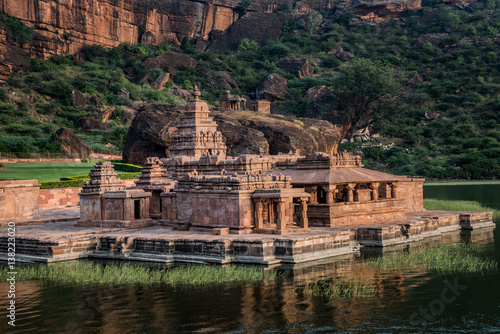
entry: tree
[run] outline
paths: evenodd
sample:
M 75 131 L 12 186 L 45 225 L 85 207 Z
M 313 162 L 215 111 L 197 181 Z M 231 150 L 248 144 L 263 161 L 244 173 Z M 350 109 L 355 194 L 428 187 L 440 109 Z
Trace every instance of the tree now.
M 235 9 L 237 13 L 238 13 L 240 17 L 245 15 L 247 11 L 249 6 L 251 5 L 251 1 L 249 0 L 243 0 L 237 5 L 236 9 Z
M 352 126 L 351 130 L 350 139 L 353 138 L 357 130 L 365 127 L 372 123 L 372 119 L 373 109 L 375 105 L 382 97 L 392 94 L 395 90 L 395 86 L 390 66 L 384 65 L 380 62 L 362 58 L 359 58 L 352 61 L 351 65 L 341 69 L 341 74 L 334 88 L 336 92 L 336 103 L 338 108 L 345 112 L 346 121 Z

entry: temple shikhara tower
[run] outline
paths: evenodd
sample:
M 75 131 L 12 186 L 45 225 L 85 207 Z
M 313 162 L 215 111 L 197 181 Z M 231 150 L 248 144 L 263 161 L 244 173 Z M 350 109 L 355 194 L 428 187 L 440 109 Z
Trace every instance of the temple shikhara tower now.
M 200 92 L 196 86 L 193 94 L 194 100 L 188 104 L 181 119 L 177 125 L 178 131 L 172 135 L 172 143 L 168 150 L 168 156 L 173 157 L 189 156 L 190 157 L 199 158 L 205 155 L 217 155 L 223 157 L 226 155 L 226 146 L 224 142 L 222 134 L 217 129 L 217 124 L 209 115 L 209 107 L 205 102 L 199 99 Z
M 236 157 L 227 157 L 223 135 L 217 130 L 217 124 L 209 115 L 209 106 L 199 98 L 200 92 L 195 88 L 192 101 L 188 103 L 173 135 L 166 159 L 148 158 L 134 190 L 125 190 L 110 173 L 108 165 L 98 165 L 91 175 L 91 181 L 81 193 L 82 207 L 82 223 L 92 221 L 94 225 L 99 218 L 103 221 L 131 221 L 131 217 L 141 220 L 153 218 L 162 226 L 171 226 L 176 230 L 204 231 L 219 234 L 231 233 L 238 234 L 258 233 L 271 234 L 288 234 L 308 232 L 310 227 L 343 227 L 392 221 L 404 221 L 406 214 L 425 211 L 423 207 L 423 179 L 405 177 L 364 169 L 360 157 L 347 152 L 331 155 L 317 152 L 304 156 L 293 154 L 267 155 L 244 155 Z M 221 106 L 229 109 L 245 107 L 243 99 L 231 97 L 227 92 L 222 98 Z M 118 199 L 123 202 L 125 214 L 118 214 L 113 205 L 118 205 Z M 133 207 L 141 213 L 133 215 Z M 117 216 L 112 218 L 109 212 L 115 212 Z

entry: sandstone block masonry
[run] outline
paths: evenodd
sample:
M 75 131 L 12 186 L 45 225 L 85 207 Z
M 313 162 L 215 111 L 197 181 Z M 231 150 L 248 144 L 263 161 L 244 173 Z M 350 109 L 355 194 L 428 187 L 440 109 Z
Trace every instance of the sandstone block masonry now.
M 14 221 L 16 222 L 29 220 L 38 218 L 39 212 L 39 207 L 40 185 L 37 180 L 32 179 L 28 180 L 0 180 L 0 224 L 5 222 Z
M 80 195 L 80 221 L 74 226 L 81 227 L 112 227 L 135 228 L 147 226 L 151 226 L 152 222 L 149 215 L 149 199 L 152 194 L 140 189 L 126 189 L 123 181 L 118 179 L 111 162 L 98 162 L 89 175 L 91 181 L 84 181 L 84 186 Z
M 79 193 L 81 192 L 82 188 L 80 187 L 69 187 L 71 188 L 66 188 L 44 189 L 40 190 L 39 205 L 40 209 L 52 209 L 78 205 L 80 201 Z

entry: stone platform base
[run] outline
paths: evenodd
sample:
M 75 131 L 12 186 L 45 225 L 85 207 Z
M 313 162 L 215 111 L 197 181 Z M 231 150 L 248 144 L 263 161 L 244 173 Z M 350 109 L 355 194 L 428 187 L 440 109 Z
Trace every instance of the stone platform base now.
M 205 233 L 175 230 L 171 227 L 161 226 L 152 226 L 130 229 L 130 225 L 110 222 L 109 226 L 85 226 L 75 227 L 73 222 L 20 226 L 16 228 L 16 261 L 53 262 L 84 258 L 99 258 L 159 262 L 163 263 L 174 262 L 215 263 L 223 264 L 232 263 L 247 263 L 267 265 L 302 263 L 342 255 L 357 253 L 360 246 L 381 246 L 387 248 L 443 235 L 452 231 L 489 228 L 493 228 L 492 213 L 429 211 L 424 213 L 410 215 L 406 221 L 385 223 L 379 222 L 367 222 L 362 226 L 344 228 L 312 227 L 304 233 L 283 235 L 254 233 L 245 235 L 227 234 L 228 230 L 222 230 L 217 233 Z M 4 235 L 0 240 L 0 260 L 7 260 L 8 240 Z
M 357 228 L 356 237 L 357 242 L 365 246 L 386 246 L 418 241 L 430 237 L 440 236 L 444 233 L 464 229 L 473 229 L 491 227 L 497 226 L 492 222 L 492 212 L 461 212 L 439 211 L 428 211 L 420 214 L 418 213 L 408 215 L 408 220 L 400 222 L 394 222 L 389 225 L 377 223 L 370 225 L 364 225 Z
M 153 219 L 139 219 L 137 220 L 124 221 L 118 220 L 113 220 L 95 221 L 91 220 L 87 221 L 83 221 L 81 220 L 74 224 L 75 227 L 88 227 L 105 228 L 109 228 L 109 227 L 113 228 L 134 229 L 151 226 L 153 226 Z

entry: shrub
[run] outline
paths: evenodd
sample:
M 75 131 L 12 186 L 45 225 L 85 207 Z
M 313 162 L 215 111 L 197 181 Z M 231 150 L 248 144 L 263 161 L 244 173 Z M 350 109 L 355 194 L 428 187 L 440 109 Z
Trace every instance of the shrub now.
M 10 36 L 14 39 L 16 43 L 20 44 L 24 44 L 32 40 L 32 33 L 33 29 L 29 27 L 21 21 L 18 18 L 1 14 L 0 19 L 7 27 Z
M 40 189 L 50 189 L 59 188 L 78 187 L 82 187 L 83 185 L 83 180 L 72 180 L 70 181 L 56 181 L 40 182 L 41 186 Z
M 8 98 L 8 90 L 6 88 L 0 87 L 0 101 L 6 101 Z
M 53 181 L 56 182 L 60 182 L 77 181 L 90 180 L 90 176 L 88 175 L 77 175 L 79 176 L 62 177 L 61 176 L 60 181 Z M 131 172 L 129 173 L 117 173 L 117 177 L 120 179 L 136 179 L 142 173 L 138 172 Z
M 162 91 L 148 89 L 144 92 L 144 96 L 147 100 L 151 102 L 158 101 L 163 101 L 164 99 L 164 95 Z
M 273 42 L 268 42 L 263 48 L 262 46 L 262 51 L 263 55 L 270 57 L 271 57 L 276 60 L 277 59 L 285 57 L 291 53 L 292 52 L 291 48 L 284 44 Z
M 142 167 L 137 165 L 122 163 L 116 162 L 112 162 L 113 165 L 115 169 L 116 170 L 128 172 L 140 172 L 142 169 Z
M 241 51 L 255 51 L 259 49 L 259 47 L 256 41 L 250 40 L 247 38 L 243 38 L 240 42 L 238 46 L 238 50 Z
M 90 61 L 92 61 L 97 58 L 106 56 L 108 52 L 107 48 L 101 45 L 93 44 L 95 45 L 85 45 L 81 48 L 81 52 L 83 52 Z
M 235 9 L 237 13 L 241 16 L 245 15 L 247 11 L 249 6 L 250 6 L 251 2 L 250 0 L 243 0 L 237 5 L 236 9 Z

